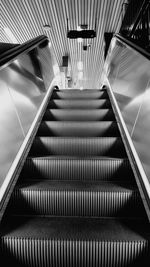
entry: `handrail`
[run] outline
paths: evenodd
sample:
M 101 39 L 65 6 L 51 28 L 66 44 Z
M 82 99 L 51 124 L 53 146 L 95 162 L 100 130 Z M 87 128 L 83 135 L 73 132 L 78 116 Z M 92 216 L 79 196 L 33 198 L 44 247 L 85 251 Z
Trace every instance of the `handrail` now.
M 44 41 L 48 41 L 48 40 L 47 36 L 43 35 L 40 36 L 35 38 L 22 44 L 18 46 L 8 50 L 9 51 L 6 51 L 0 55 L 0 69 L 8 65 L 13 61 L 19 56 L 23 54 L 28 52 L 34 48 L 38 45 L 44 42 Z
M 132 29 L 130 33 L 129 32 L 129 37 L 131 37 L 135 31 L 136 28 L 141 18 L 141 16 L 143 13 L 147 8 L 150 3 L 150 1 L 149 0 L 145 0 L 142 5 L 138 13 L 136 18 Z
M 131 0 L 129 3 L 125 16 L 120 29 L 120 33 L 121 35 L 142 48 L 147 51 L 150 52 L 150 38 L 149 34 L 150 26 L 149 22 L 150 10 L 150 0 L 139 0 L 137 4 L 135 0 Z
M 129 46 L 136 50 L 136 51 L 140 53 L 145 57 L 150 60 L 150 53 L 139 46 L 130 40 L 129 40 L 121 35 L 120 34 L 116 34 L 113 36 L 125 43 Z

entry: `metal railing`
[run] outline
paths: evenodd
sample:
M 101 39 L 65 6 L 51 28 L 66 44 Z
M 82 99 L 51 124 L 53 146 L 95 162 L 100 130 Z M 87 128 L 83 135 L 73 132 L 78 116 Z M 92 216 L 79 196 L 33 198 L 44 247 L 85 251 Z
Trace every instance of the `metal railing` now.
M 48 43 L 48 38 L 46 36 L 42 35 L 43 36 L 39 36 L 22 44 L 18 46 L 18 45 L 4 52 L 0 55 L 0 68 L 6 64 L 10 64 L 11 60 L 12 61 L 17 57 L 24 53 L 26 53 L 33 49 L 42 43 Z
M 126 13 L 124 17 L 120 31 L 120 34 L 126 38 L 130 40 L 147 51 L 150 52 L 150 0 L 139 1 L 137 4 L 134 0 L 133 0 L 127 5 Z

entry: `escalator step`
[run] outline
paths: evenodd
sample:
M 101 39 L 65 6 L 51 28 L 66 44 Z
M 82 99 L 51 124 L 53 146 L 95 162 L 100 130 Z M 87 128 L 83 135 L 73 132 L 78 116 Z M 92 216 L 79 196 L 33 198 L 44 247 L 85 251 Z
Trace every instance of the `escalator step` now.
M 83 137 L 78 138 L 76 137 L 36 137 L 31 148 L 30 152 L 30 156 L 41 156 L 58 155 L 79 156 L 99 156 L 120 157 L 127 157 L 126 152 L 122 141 L 121 138 L 115 137 L 103 137 L 99 138 L 97 137 L 93 138 L 91 137 L 87 138 Z
M 25 266 L 42 267 L 71 267 L 69 266 L 77 267 L 79 266 L 86 267 L 112 266 L 110 267 L 148 266 L 149 262 L 145 262 L 145 259 L 149 257 L 150 249 L 150 231 L 149 226 L 143 219 L 105 219 L 107 218 L 95 219 L 68 218 L 54 217 L 53 218 L 47 217 L 12 216 L 7 218 L 3 222 L 0 242 L 2 255 L 9 261 L 10 255 L 15 262 L 15 267 L 21 266 L 23 262 Z M 141 263 L 143 265 L 137 265 Z
M 108 95 L 106 91 L 102 91 L 88 92 L 88 90 L 84 91 L 77 90 L 79 91 L 75 92 L 71 92 L 70 90 L 66 92 L 60 91 L 54 91 L 52 95 L 52 99 L 103 99 L 108 98 Z
M 90 157 L 92 158 L 66 157 L 43 157 L 27 158 L 22 171 L 22 176 L 24 179 L 30 177 L 34 179 L 37 178 L 43 179 L 58 180 L 104 180 L 108 181 L 109 180 L 113 181 L 116 180 L 120 180 L 124 181 L 134 179 L 133 173 L 128 159 L 104 158 L 96 158 Z
M 141 216 L 143 208 L 139 194 L 136 187 L 128 182 L 113 182 L 115 183 L 107 182 L 93 182 L 88 181 L 84 182 L 80 181 L 40 181 L 28 180 L 30 181 L 23 182 L 18 185 L 13 193 L 11 200 L 10 211 L 11 213 L 18 214 L 46 215 L 59 216 L 111 216 L 115 217 L 122 216 Z
M 76 94 L 77 93 L 78 95 L 79 92 L 87 94 L 85 93 L 91 93 L 91 94 L 99 92 L 107 92 L 107 90 L 105 89 L 82 89 L 84 90 L 76 89 L 68 89 L 70 90 L 66 89 L 59 89 L 57 91 L 57 89 L 53 91 L 55 92 L 60 92 L 68 94 Z
M 38 136 L 59 136 L 63 137 L 65 136 L 70 137 L 74 136 L 75 137 L 98 137 L 102 136 L 109 137 L 116 137 L 120 136 L 119 130 L 116 122 L 109 121 L 91 122 L 82 122 L 58 121 L 43 121 L 41 124 L 37 133 Z
M 71 109 L 69 108 L 78 109 L 95 109 L 106 108 L 110 108 L 111 106 L 110 101 L 108 100 L 103 99 L 97 100 L 79 100 L 73 100 L 70 99 L 66 100 L 51 100 L 48 105 L 48 108 L 53 109 L 51 108 L 64 109 Z
M 94 109 L 96 110 L 92 109 L 60 109 L 62 110 L 56 109 L 47 109 L 45 113 L 43 119 L 49 121 L 57 120 L 64 121 L 98 121 L 102 120 L 109 121 L 114 121 L 115 119 L 114 113 L 113 113 L 112 109 L 100 109 L 102 110 Z

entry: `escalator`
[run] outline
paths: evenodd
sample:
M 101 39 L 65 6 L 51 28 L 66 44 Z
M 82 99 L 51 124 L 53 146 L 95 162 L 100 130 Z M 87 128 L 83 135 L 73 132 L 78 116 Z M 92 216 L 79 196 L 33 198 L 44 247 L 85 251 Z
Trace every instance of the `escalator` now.
M 74 90 L 54 90 L 21 173 L 10 200 L 1 225 L 1 254 L 3 258 L 4 266 L 12 266 L 55 267 L 103 267 L 148 266 L 150 258 L 150 228 L 133 172 L 121 137 L 117 121 L 113 112 L 110 100 L 106 90 Z

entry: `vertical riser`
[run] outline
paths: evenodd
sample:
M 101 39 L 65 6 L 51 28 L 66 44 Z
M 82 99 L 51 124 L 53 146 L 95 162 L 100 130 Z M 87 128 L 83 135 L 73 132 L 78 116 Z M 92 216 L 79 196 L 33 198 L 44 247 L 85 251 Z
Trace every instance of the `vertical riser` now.
M 114 180 L 118 179 L 123 180 L 132 180 L 133 176 L 128 161 L 121 161 L 94 160 L 71 160 L 70 159 L 66 160 L 45 159 L 41 160 L 37 159 L 33 159 L 31 160 L 27 160 L 24 166 L 23 171 L 23 176 L 34 178 L 35 177 L 45 178 L 53 180 L 110 180 Z
M 92 156 L 104 156 L 123 157 L 127 157 L 123 144 L 120 140 L 109 140 L 109 138 L 103 140 L 97 141 L 94 138 L 93 140 L 87 139 L 60 138 L 54 139 L 56 138 L 49 139 L 51 138 L 44 138 L 40 137 L 42 138 L 36 138 L 32 146 L 30 153 L 31 156 L 36 155 L 34 156 L 43 155 L 43 156 L 50 155 L 58 155 L 79 156 L 85 156 L 83 157 Z
M 97 109 L 106 108 L 110 108 L 110 101 L 108 100 L 51 100 L 48 106 L 48 108 L 66 109 Z
M 3 260 L 16 267 L 59 267 L 123 267 L 127 267 L 131 266 L 137 267 L 141 266 L 148 267 L 148 262 L 145 260 L 149 252 L 148 245 L 145 241 L 141 242 L 136 241 L 132 242 L 124 241 L 125 242 L 95 241 L 86 241 L 58 240 L 44 240 L 28 238 L 29 239 L 23 238 L 24 239 L 18 238 L 7 238 L 1 241 L 2 248 L 2 252 Z
M 62 110 L 50 109 L 52 110 L 47 110 L 43 118 L 43 120 L 52 121 L 114 121 L 115 119 L 115 117 L 112 111 L 113 110 L 104 111 L 102 109 L 100 113 L 99 110 L 95 111 L 96 110 L 72 110 L 70 109 L 66 110 L 60 109 Z
M 107 92 L 92 92 L 94 93 L 88 92 L 84 92 L 78 91 L 80 92 L 54 92 L 52 95 L 52 99 L 103 99 L 108 98 L 108 96 Z
M 100 192 L 95 192 L 71 191 L 73 192 L 65 191 L 52 191 L 44 190 L 46 191 L 38 190 L 16 190 L 13 195 L 11 201 L 10 212 L 17 214 L 25 214 L 42 215 L 65 216 L 95 216 L 93 217 L 109 216 L 115 217 L 122 216 L 137 216 L 141 213 L 142 207 L 139 195 L 137 192 Z
M 120 136 L 120 135 L 117 124 L 113 123 L 108 125 L 101 125 L 101 124 L 96 126 L 92 124 L 86 125 L 81 124 L 83 123 L 76 125 L 78 124 L 71 125 L 70 123 L 68 124 L 65 123 L 64 125 L 59 123 L 45 122 L 47 123 L 42 123 L 40 127 L 39 128 L 37 135 L 40 136 L 50 136 L 69 137 L 112 137 L 116 137 Z

